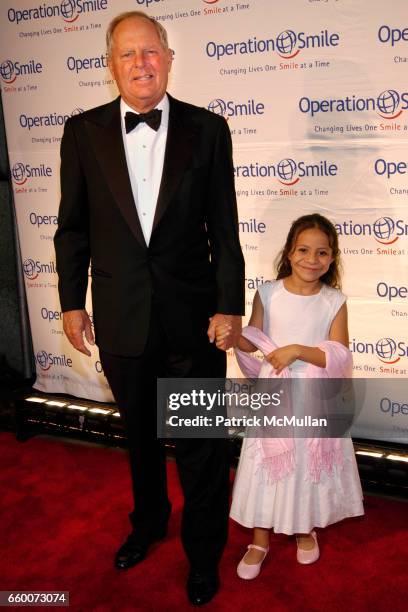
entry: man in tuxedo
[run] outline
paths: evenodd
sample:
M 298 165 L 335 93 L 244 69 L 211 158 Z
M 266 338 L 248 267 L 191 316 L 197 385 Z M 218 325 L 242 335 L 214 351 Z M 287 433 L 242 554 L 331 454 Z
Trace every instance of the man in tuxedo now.
M 177 100 L 166 93 L 173 52 L 168 48 L 167 35 L 161 24 L 138 10 L 116 16 L 107 30 L 108 64 L 120 92 L 118 99 L 67 120 L 61 146 L 61 199 L 55 243 L 65 334 L 76 349 L 90 356 L 85 340 L 95 342 L 85 304 L 89 262 L 91 266 L 94 327 L 102 365 L 120 411 L 128 437 L 134 501 L 131 534 L 117 552 L 114 565 L 119 569 L 127 569 L 144 559 L 151 545 L 166 535 L 171 506 L 167 494 L 165 449 L 156 435 L 156 381 L 158 377 L 224 378 L 227 355 L 214 344 L 215 326 L 220 323 L 230 324 L 229 346 L 233 345 L 241 331 L 241 315 L 244 311 L 244 264 L 239 242 L 230 133 L 225 119 L 208 111 Z M 182 541 L 191 566 L 186 588 L 192 604 L 208 603 L 218 589 L 217 567 L 227 538 L 228 510 L 228 449 L 226 440 L 194 439 L 176 441 L 176 459 L 185 501 L 182 520 Z

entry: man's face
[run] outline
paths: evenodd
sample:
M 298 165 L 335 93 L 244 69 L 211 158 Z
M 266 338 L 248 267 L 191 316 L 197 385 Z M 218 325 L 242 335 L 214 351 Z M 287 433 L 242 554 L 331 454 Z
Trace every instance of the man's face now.
M 132 17 L 120 22 L 115 29 L 113 35 L 111 55 L 108 61 L 109 68 L 115 80 L 120 93 L 126 103 L 138 112 L 147 112 L 156 106 L 163 97 L 167 88 L 168 76 L 172 62 L 172 52 L 163 48 L 154 25 L 144 18 Z

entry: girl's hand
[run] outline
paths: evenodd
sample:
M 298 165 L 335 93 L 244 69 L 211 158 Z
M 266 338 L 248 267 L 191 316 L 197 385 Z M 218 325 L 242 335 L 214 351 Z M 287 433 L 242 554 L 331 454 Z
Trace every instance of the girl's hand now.
M 215 341 L 217 348 L 222 350 L 226 350 L 227 341 L 230 335 L 232 330 L 232 326 L 228 323 L 224 323 L 216 326 L 215 333 Z
M 270 364 L 275 368 L 276 374 L 280 374 L 284 368 L 288 366 L 292 363 L 299 358 L 300 350 L 299 345 L 294 344 L 281 347 L 273 351 L 265 357 Z

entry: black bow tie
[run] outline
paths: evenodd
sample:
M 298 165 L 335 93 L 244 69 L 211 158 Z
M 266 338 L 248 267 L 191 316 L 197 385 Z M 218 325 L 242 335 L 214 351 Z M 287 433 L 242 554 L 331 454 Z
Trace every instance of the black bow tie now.
M 154 109 L 146 113 L 142 113 L 138 114 L 131 112 L 126 112 L 125 117 L 125 121 L 126 133 L 128 133 L 134 129 L 139 123 L 144 122 L 150 127 L 154 130 L 157 131 L 160 126 L 161 121 L 161 117 L 162 111 L 158 109 Z

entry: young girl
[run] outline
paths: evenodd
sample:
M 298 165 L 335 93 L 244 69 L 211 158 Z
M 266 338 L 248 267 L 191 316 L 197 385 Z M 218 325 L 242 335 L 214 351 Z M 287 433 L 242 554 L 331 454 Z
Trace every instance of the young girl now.
M 262 285 L 255 294 L 249 327 L 244 329 L 237 348 L 248 353 L 256 351 L 258 346 L 243 336 L 257 337 L 247 331 L 262 330 L 278 347 L 264 357 L 273 367 L 275 375 L 288 375 L 295 378 L 307 376 L 313 365 L 316 377 L 326 368 L 326 347 L 318 348 L 325 340 L 333 341 L 328 348 L 336 348 L 351 361 L 348 344 L 346 297 L 339 291 L 339 250 L 336 230 L 330 221 L 317 213 L 298 218 L 292 225 L 278 263 L 277 280 Z M 322 440 L 341 454 L 341 461 L 319 469 L 317 478 L 311 478 L 308 439 L 294 437 L 290 442 L 293 446 L 294 465 L 276 478 L 262 478 L 259 471 L 259 459 L 254 451 L 254 439 L 246 438 L 243 444 L 234 486 L 231 517 L 244 526 L 254 528 L 253 541 L 238 566 L 237 573 L 242 579 L 252 579 L 256 577 L 269 550 L 270 531 L 297 536 L 297 561 L 306 565 L 317 561 L 320 555 L 315 529 L 347 518 L 363 514 L 362 492 L 351 438 Z M 217 328 L 217 346 L 222 348 L 229 331 L 228 325 Z

